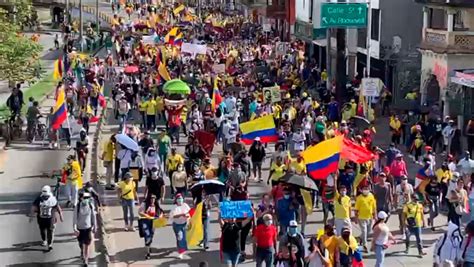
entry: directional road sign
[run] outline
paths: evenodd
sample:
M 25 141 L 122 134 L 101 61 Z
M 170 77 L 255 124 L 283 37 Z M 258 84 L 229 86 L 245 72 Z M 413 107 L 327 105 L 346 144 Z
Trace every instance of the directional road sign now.
M 362 28 L 367 26 L 367 4 L 349 3 L 321 3 L 321 28 Z

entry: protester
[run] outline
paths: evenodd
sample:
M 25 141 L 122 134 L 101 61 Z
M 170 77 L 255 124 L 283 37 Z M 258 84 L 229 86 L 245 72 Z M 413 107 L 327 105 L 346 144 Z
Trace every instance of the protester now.
M 123 177 L 124 177 L 122 181 L 118 183 L 118 189 L 117 191 L 118 197 L 121 202 L 123 213 L 123 217 L 125 225 L 124 227 L 125 231 L 136 231 L 133 225 L 134 219 L 134 209 L 135 201 L 138 201 L 138 197 L 135 184 L 133 181 L 132 173 L 126 172 Z
M 423 206 L 418 201 L 418 195 L 414 193 L 403 208 L 403 217 L 407 227 L 405 234 L 406 237 L 405 242 L 406 250 L 405 248 L 405 253 L 408 254 L 409 248 L 410 236 L 413 235 L 415 236 L 419 255 L 421 257 L 427 253 L 423 251 L 422 239 L 421 235 L 422 235 L 421 229 L 425 224 L 424 219 Z
M 256 266 L 259 267 L 263 266 L 263 262 L 265 262 L 265 266 L 268 267 L 272 266 L 274 261 L 274 256 L 276 252 L 277 242 L 277 229 L 273 223 L 273 218 L 271 214 L 265 214 L 262 218 L 262 223 L 256 226 L 257 227 L 253 230 L 253 234 L 256 250 Z
M 371 251 L 375 251 L 376 259 L 375 267 L 382 267 L 384 262 L 385 254 L 386 250 L 389 246 L 389 240 L 395 243 L 395 239 L 392 235 L 386 221 L 388 218 L 388 214 L 384 211 L 378 211 L 377 218 L 372 228 L 373 232 Z
M 182 195 L 176 193 L 175 198 L 175 205 L 170 212 L 169 216 L 172 220 L 172 224 L 176 239 L 177 244 L 178 256 L 179 259 L 182 259 L 184 255 L 188 248 L 187 246 L 186 235 L 185 229 L 188 223 L 190 217 L 189 213 L 190 209 L 188 205 L 184 203 L 184 199 Z

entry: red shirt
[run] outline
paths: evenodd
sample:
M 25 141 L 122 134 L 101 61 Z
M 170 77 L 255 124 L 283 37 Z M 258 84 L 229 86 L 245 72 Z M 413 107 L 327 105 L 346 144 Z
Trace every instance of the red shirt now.
M 262 248 L 267 248 L 274 247 L 274 242 L 276 238 L 277 234 L 277 231 L 275 226 L 274 225 L 266 226 L 264 223 L 260 224 L 254 229 L 253 234 L 256 239 L 257 247 Z

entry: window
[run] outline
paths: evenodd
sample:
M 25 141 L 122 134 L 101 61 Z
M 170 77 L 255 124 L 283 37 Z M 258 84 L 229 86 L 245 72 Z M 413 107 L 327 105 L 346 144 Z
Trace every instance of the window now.
M 371 39 L 379 41 L 380 29 L 380 10 L 378 9 L 371 9 L 372 18 L 371 29 Z
M 455 32 L 456 30 L 460 31 L 464 31 L 465 29 L 463 21 L 463 16 L 462 10 L 457 10 L 455 14 L 454 15 L 454 28 Z
M 445 10 L 441 9 L 439 9 L 431 8 L 429 13 L 429 28 L 433 29 L 446 30 L 447 30 L 447 16 Z

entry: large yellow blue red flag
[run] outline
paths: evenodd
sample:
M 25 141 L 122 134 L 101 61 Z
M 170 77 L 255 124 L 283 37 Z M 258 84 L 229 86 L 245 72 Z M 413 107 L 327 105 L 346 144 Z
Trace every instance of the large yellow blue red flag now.
M 278 142 L 278 136 L 273 117 L 272 115 L 265 115 L 267 116 L 260 117 L 250 121 L 246 122 L 240 124 L 241 136 L 241 141 L 248 145 L 253 143 L 256 137 L 259 137 L 262 143 Z
M 56 130 L 60 128 L 62 123 L 67 119 L 67 107 L 65 99 L 65 93 L 63 89 L 61 88 L 58 93 L 52 119 L 52 127 L 55 131 Z
M 190 220 L 190 225 L 186 233 L 186 240 L 189 246 L 197 246 L 202 240 L 204 235 L 202 219 L 202 214 L 203 204 L 201 201 L 196 207 L 195 211 Z
M 173 14 L 176 16 L 180 13 L 185 10 L 185 6 L 186 5 L 182 4 L 181 5 L 177 7 L 173 10 Z
M 329 175 L 337 170 L 343 143 L 343 136 L 338 136 L 331 139 L 322 142 L 310 147 L 302 152 L 302 156 L 305 162 L 306 162 L 307 172 L 310 177 L 314 179 L 326 179 Z

